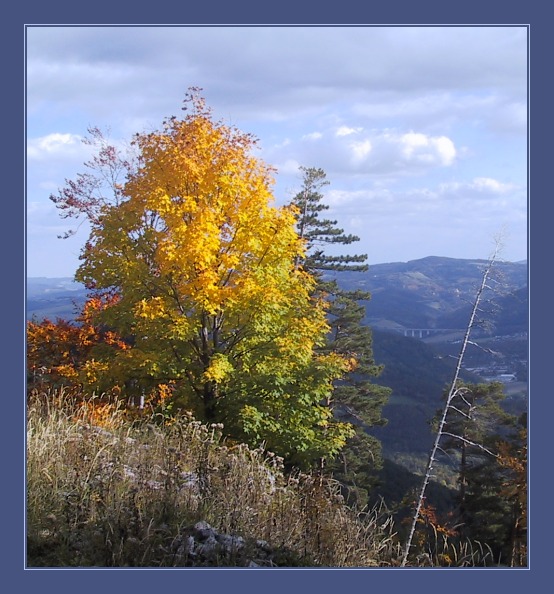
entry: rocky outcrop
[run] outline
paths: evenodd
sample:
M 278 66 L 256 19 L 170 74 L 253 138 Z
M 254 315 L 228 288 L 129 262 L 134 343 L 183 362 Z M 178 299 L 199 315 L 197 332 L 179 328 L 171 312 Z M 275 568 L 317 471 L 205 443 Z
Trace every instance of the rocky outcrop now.
M 175 556 L 174 566 L 202 567 L 227 566 L 254 568 L 297 566 L 299 562 L 296 554 L 291 551 L 272 547 L 264 540 L 245 539 L 240 536 L 218 533 L 208 522 L 200 521 L 193 526 L 185 528 L 172 544 L 172 552 Z

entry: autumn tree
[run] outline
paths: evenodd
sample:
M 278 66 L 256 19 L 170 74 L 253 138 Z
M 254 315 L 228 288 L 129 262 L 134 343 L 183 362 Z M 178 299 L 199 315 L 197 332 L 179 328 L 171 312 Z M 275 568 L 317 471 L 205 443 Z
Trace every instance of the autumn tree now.
M 186 96 L 184 119 L 167 118 L 161 130 L 135 135 L 132 145 L 136 160 L 125 159 L 98 134 L 94 139 L 100 152 L 88 165 L 92 172 L 65 187 L 53 199 L 64 215 L 87 218 L 92 230 L 84 248 L 76 278 L 96 294 L 118 295 L 111 305 L 99 311 L 95 321 L 130 339 L 131 347 L 106 361 L 105 377 L 115 378 L 120 385 L 142 391 L 158 384 L 171 385 L 174 405 L 191 409 L 200 420 L 224 423 L 226 434 L 255 445 L 261 444 L 293 461 L 307 461 L 336 454 L 352 433 L 351 424 L 337 420 L 327 402 L 332 400 L 333 384 L 355 364 L 340 353 L 320 350 L 329 331 L 324 300 L 314 293 L 315 277 L 297 262 L 305 256 L 304 243 L 295 228 L 296 218 L 292 209 L 275 207 L 271 190 L 273 170 L 251 154 L 257 141 L 250 135 L 215 120 L 196 88 Z M 111 194 L 102 187 L 107 179 Z
M 51 320 L 47 318 L 42 320 L 33 319 L 27 322 L 27 347 L 26 356 L 28 384 L 32 389 L 39 388 L 43 389 L 65 387 L 80 390 L 85 383 L 89 388 L 100 391 L 113 387 L 113 381 L 108 381 L 103 384 L 98 383 L 100 371 L 105 368 L 105 361 L 116 356 L 118 352 L 127 350 L 130 345 L 116 333 L 108 328 L 95 325 L 94 320 L 98 312 L 109 305 L 111 301 L 92 296 L 85 304 L 74 322 L 61 319 Z
M 82 359 L 87 349 L 79 328 L 70 322 L 60 319 L 53 321 L 47 318 L 41 321 L 34 319 L 27 322 L 27 348 L 26 352 L 27 374 L 27 380 L 30 388 L 58 387 L 66 383 L 73 383 L 77 377 L 76 367 Z
M 509 542 L 505 544 L 505 555 L 509 560 L 510 566 L 527 566 L 528 495 L 528 441 L 527 414 L 523 414 L 518 420 L 515 433 L 509 438 L 499 442 L 497 462 L 502 470 L 502 477 L 500 495 L 508 504 L 508 511 L 507 516 L 509 531 Z
M 364 323 L 365 305 L 371 298 L 370 292 L 358 290 L 345 290 L 337 280 L 339 272 L 362 272 L 367 270 L 367 254 L 329 254 L 328 250 L 333 246 L 343 246 L 357 242 L 360 238 L 351 234 L 346 234 L 335 221 L 324 216 L 329 207 L 324 201 L 323 189 L 329 184 L 325 172 L 321 168 L 301 167 L 302 176 L 302 186 L 291 202 L 296 211 L 298 233 L 306 242 L 306 251 L 297 261 L 317 278 L 316 293 L 328 302 L 328 318 L 330 327 L 325 343 L 319 350 L 328 353 L 335 352 L 355 362 L 347 374 L 336 382 L 331 405 L 335 415 L 353 424 L 357 431 L 348 442 L 348 446 L 341 451 L 340 458 L 330 465 L 336 478 L 349 487 L 349 499 L 363 505 L 373 482 L 372 476 L 382 463 L 380 442 L 366 431 L 369 427 L 385 424 L 380 413 L 388 398 L 390 390 L 372 383 L 383 368 L 376 364 L 373 355 L 371 329 Z

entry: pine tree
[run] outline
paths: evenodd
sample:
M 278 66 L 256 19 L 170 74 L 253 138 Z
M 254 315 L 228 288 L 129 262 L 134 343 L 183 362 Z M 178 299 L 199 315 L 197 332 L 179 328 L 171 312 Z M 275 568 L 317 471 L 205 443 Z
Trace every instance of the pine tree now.
M 320 213 L 329 209 L 328 205 L 321 203 L 324 197 L 320 190 L 331 183 L 326 179 L 326 173 L 320 168 L 299 167 L 303 174 L 303 184 L 301 190 L 293 197 L 292 203 L 298 210 L 298 217 L 297 228 L 299 236 L 307 242 L 308 252 L 303 262 L 303 266 L 311 271 L 318 273 L 327 270 L 334 271 L 347 270 L 366 271 L 368 267 L 364 264 L 367 259 L 367 255 L 347 255 L 331 256 L 325 252 L 324 246 L 331 244 L 338 244 L 345 245 L 359 241 L 360 237 L 350 234 L 346 235 L 343 229 L 337 227 L 337 221 L 319 218 Z
M 499 496 L 501 475 L 497 462 L 497 442 L 507 437 L 507 427 L 515 422 L 514 418 L 506 413 L 501 406 L 504 395 L 501 383 L 479 384 L 466 384 L 460 383 L 452 399 L 449 413 L 444 426 L 442 450 L 454 456 L 458 462 L 458 498 L 457 521 L 461 535 L 492 545 L 502 539 L 499 534 L 506 530 L 505 521 L 505 511 L 506 505 Z
M 367 271 L 367 255 L 328 255 L 325 248 L 335 245 L 347 245 L 359 241 L 359 237 L 349 234 L 337 226 L 337 221 L 320 217 L 330 207 L 324 203 L 322 189 L 329 184 L 324 171 L 319 168 L 301 167 L 303 182 L 300 191 L 296 194 L 291 203 L 297 210 L 297 232 L 306 243 L 306 254 L 296 262 L 317 278 L 316 292 L 325 297 L 329 304 L 328 314 L 330 329 L 323 351 L 337 353 L 353 361 L 353 369 L 336 384 L 331 405 L 336 416 L 356 426 L 356 435 L 352 437 L 337 459 L 328 464 L 337 479 L 346 486 L 350 500 L 364 505 L 367 499 L 367 492 L 375 482 L 374 474 L 382 465 L 381 445 L 378 440 L 367 433 L 366 429 L 386 422 L 381 416 L 382 407 L 387 401 L 390 389 L 371 383 L 383 368 L 374 362 L 371 329 L 363 323 L 365 315 L 365 304 L 371 297 L 370 293 L 363 291 L 347 291 L 341 288 L 336 276 L 343 271 Z

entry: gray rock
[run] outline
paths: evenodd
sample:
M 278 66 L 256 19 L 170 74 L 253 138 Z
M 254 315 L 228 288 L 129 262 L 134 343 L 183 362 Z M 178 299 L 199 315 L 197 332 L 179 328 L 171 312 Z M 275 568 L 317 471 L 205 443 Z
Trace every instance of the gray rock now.
M 245 545 L 244 539 L 240 536 L 235 536 L 224 534 L 219 534 L 216 538 L 218 542 L 226 553 L 232 553 L 236 552 L 244 547 Z
M 204 521 L 198 521 L 194 526 L 194 530 L 197 537 L 202 541 L 207 540 L 212 537 L 215 541 L 216 532 L 211 525 Z

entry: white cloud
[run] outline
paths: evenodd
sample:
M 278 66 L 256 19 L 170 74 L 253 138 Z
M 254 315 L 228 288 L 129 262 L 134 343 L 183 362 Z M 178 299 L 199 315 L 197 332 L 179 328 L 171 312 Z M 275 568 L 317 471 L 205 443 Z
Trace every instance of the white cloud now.
M 493 87 L 502 98 L 514 93 L 525 99 L 526 31 L 523 27 L 510 30 L 500 27 L 291 27 L 154 27 L 68 28 L 45 27 L 30 30 L 28 34 L 31 103 L 55 97 L 70 106 L 77 96 L 100 116 L 129 107 L 127 114 L 164 116 L 170 114 L 189 85 L 203 86 L 211 104 L 243 120 L 255 118 L 286 121 L 294 114 L 303 115 L 345 103 L 346 94 L 351 104 L 367 105 L 381 119 L 387 112 L 414 118 L 415 111 L 431 120 L 449 96 L 453 107 L 460 100 L 460 88 L 463 94 L 486 99 Z M 455 110 L 440 117 L 457 117 Z
M 498 134 L 523 135 L 527 135 L 527 119 L 528 111 L 526 102 L 523 100 L 516 100 L 508 98 L 499 98 L 493 110 L 487 115 L 488 123 L 488 128 L 494 133 Z
M 286 148 L 274 146 L 265 152 L 264 159 L 271 163 L 282 163 L 292 159 L 298 163 L 314 165 L 323 168 L 329 175 L 353 174 L 377 176 L 410 176 L 454 165 L 458 153 L 454 142 L 446 136 L 433 136 L 418 132 L 403 132 L 379 129 L 367 130 L 344 126 L 353 132 L 337 134 L 334 127 L 302 135 L 296 142 L 293 138 Z M 317 143 L 312 142 L 317 139 Z
M 382 191 L 366 190 L 354 190 L 356 191 L 332 189 L 325 193 L 325 202 L 332 208 L 337 209 L 341 209 L 353 204 L 358 205 L 362 208 L 373 200 L 386 201 L 391 200 L 391 193 L 387 190 Z
M 367 139 L 359 142 L 354 142 L 350 144 L 354 159 L 354 163 L 362 163 L 371 152 L 372 148 L 371 140 Z
M 338 137 L 342 136 L 346 136 L 360 132 L 364 129 L 361 127 L 352 128 L 347 126 L 340 126 L 336 131 L 336 136 Z
M 66 133 L 52 133 L 42 137 L 30 139 L 27 145 L 27 156 L 31 159 L 45 159 L 54 156 L 66 155 L 69 153 L 74 153 L 76 149 L 82 148 L 82 137 L 74 134 Z
M 407 161 L 419 161 L 423 163 L 431 165 L 437 163 L 444 166 L 448 166 L 452 164 L 456 156 L 456 150 L 453 142 L 448 138 L 444 136 L 436 137 L 430 137 L 421 133 L 410 132 L 401 136 L 398 140 L 401 146 L 401 152 Z
M 314 141 L 319 140 L 323 137 L 323 134 L 319 132 L 314 132 L 303 135 L 301 139 L 304 140 Z
M 352 108 L 353 117 L 362 118 L 366 125 L 370 124 L 386 125 L 391 121 L 397 126 L 413 127 L 435 135 L 439 131 L 450 133 L 460 127 L 486 130 L 493 133 L 507 133 L 525 136 L 527 132 L 527 108 L 525 95 L 500 93 L 498 89 L 493 87 L 476 92 L 473 88 L 444 90 L 425 89 L 421 92 L 407 90 L 402 93 L 376 93 L 354 104 Z
M 501 194 L 509 192 L 515 189 L 515 184 L 503 183 L 491 178 L 480 177 L 474 179 L 471 187 L 478 190 L 489 191 L 493 193 L 501 193 Z
M 442 194 L 473 195 L 476 193 L 483 195 L 499 195 L 521 190 L 521 188 L 515 184 L 502 182 L 498 180 L 487 177 L 476 177 L 469 181 L 461 182 L 451 182 L 440 184 L 439 190 Z
M 43 202 L 35 201 L 28 201 L 27 204 L 27 214 L 29 215 L 42 214 L 45 210 L 46 206 Z
M 294 175 L 294 176 L 298 175 L 299 169 L 301 165 L 297 160 L 293 159 L 287 159 L 282 163 L 278 166 L 278 170 L 279 174 L 290 175 Z
M 291 186 L 300 186 L 299 165 L 324 168 L 332 185 L 326 195 L 336 217 L 359 226 L 363 252 L 379 249 L 381 261 L 414 256 L 416 248 L 444 256 L 446 249 L 462 257 L 468 248 L 467 237 L 487 234 L 481 226 L 509 217 L 526 220 L 527 36 L 526 27 L 193 27 L 37 27 L 28 29 L 27 46 L 28 200 L 47 200 L 51 188 L 61 186 L 65 178 L 72 178 L 90 156 L 80 140 L 89 126 L 111 127 L 111 137 L 128 141 L 133 133 L 160 127 L 163 117 L 178 116 L 187 88 L 199 85 L 214 115 L 257 137 L 263 160 L 277 168 L 276 199 L 285 200 Z M 39 222 L 40 213 L 30 206 L 31 223 Z M 444 230 L 443 249 L 432 229 Z M 38 250 L 50 250 L 41 232 Z M 522 247 L 522 234 L 514 233 L 514 243 Z M 459 232 L 464 241 L 452 242 L 452 235 Z M 56 236 L 55 217 L 51 219 L 52 237 Z
M 490 178 L 476 178 L 468 182 L 463 181 L 415 186 L 410 184 L 403 188 L 381 187 L 377 184 L 369 188 L 354 190 L 332 188 L 325 193 L 325 201 L 329 206 L 333 217 L 344 218 L 348 217 L 366 221 L 365 225 L 368 233 L 374 232 L 371 222 L 379 221 L 379 224 L 391 225 L 401 220 L 419 220 L 421 225 L 427 225 L 432 218 L 439 224 L 448 226 L 454 223 L 463 226 L 474 224 L 477 229 L 480 223 L 486 221 L 521 220 L 522 212 L 525 216 L 525 201 L 521 199 L 522 188 Z
M 444 136 L 439 137 L 431 139 L 431 143 L 435 146 L 440 158 L 443 165 L 446 166 L 452 165 L 457 155 L 457 152 L 454 144 L 452 140 Z

